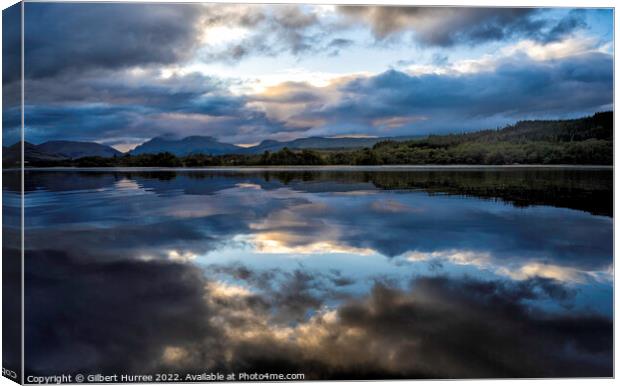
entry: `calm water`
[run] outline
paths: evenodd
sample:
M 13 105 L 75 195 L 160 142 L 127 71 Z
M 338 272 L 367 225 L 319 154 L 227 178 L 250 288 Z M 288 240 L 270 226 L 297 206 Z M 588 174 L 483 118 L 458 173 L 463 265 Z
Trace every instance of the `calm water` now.
M 30 171 L 26 173 L 26 374 L 89 373 L 126 373 L 227 371 L 305 373 L 307 379 L 330 378 L 612 376 L 613 203 L 611 170 L 513 169 L 506 170 L 390 171 Z M 17 174 L 4 173 L 3 197 L 7 214 L 19 203 Z M 7 230 L 14 229 L 19 221 L 8 221 Z

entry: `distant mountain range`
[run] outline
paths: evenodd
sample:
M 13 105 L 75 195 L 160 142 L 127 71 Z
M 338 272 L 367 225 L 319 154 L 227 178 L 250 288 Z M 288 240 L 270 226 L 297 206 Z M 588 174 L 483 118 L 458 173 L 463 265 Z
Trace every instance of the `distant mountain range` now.
M 186 156 L 192 154 L 208 154 L 212 155 L 233 154 L 259 154 L 265 151 L 276 152 L 286 147 L 292 150 L 301 149 L 350 149 L 371 147 L 378 142 L 387 140 L 402 141 L 420 137 L 392 137 L 370 138 L 343 137 L 339 138 L 319 137 L 300 138 L 290 141 L 283 142 L 272 140 L 264 140 L 260 144 L 249 147 L 243 147 L 218 141 L 214 137 L 204 136 L 190 136 L 178 140 L 156 137 L 138 146 L 130 152 L 131 155 L 150 154 L 165 152 L 169 152 L 177 156 Z
M 358 148 L 371 147 L 379 142 L 388 140 L 395 141 L 403 141 L 425 137 L 427 136 L 401 136 L 399 137 L 361 137 L 339 137 L 335 138 L 323 137 L 315 137 L 301 138 L 286 142 L 282 142 L 271 140 L 264 140 L 258 145 L 246 148 L 245 151 L 248 154 L 258 154 L 267 151 L 273 152 L 278 151 L 286 147 L 292 150 L 297 149 L 353 149 Z
M 92 142 L 66 141 L 50 141 L 37 145 L 28 142 L 24 142 L 24 153 L 25 161 L 56 161 L 93 156 L 106 157 L 120 156 L 124 154 L 112 147 Z M 19 162 L 21 158 L 21 141 L 9 147 L 3 147 L 3 163 Z
M 57 154 L 68 158 L 75 159 L 87 156 L 93 156 L 110 157 L 122 155 L 121 152 L 109 146 L 104 145 L 92 142 L 62 141 L 48 141 L 36 146 L 38 150 L 45 153 L 52 154 Z
M 255 146 L 243 147 L 232 144 L 220 142 L 215 137 L 205 136 L 193 136 L 177 139 L 158 137 L 149 140 L 127 153 L 123 153 L 109 146 L 91 142 L 65 141 L 50 141 L 37 145 L 24 142 L 24 151 L 25 161 L 34 164 L 57 164 L 86 157 L 110 158 L 114 156 L 152 154 L 167 152 L 182 157 L 193 154 L 222 155 L 253 155 L 262 154 L 267 151 L 275 153 L 285 148 L 292 150 L 310 149 L 315 150 L 355 150 L 372 147 L 379 142 L 384 143 L 372 151 L 384 157 L 391 154 L 395 157 L 383 161 L 390 164 L 405 162 L 413 163 L 454 162 L 468 163 L 483 161 L 460 157 L 475 145 L 488 150 L 500 143 L 513 146 L 524 146 L 528 143 L 545 143 L 547 147 L 520 151 L 550 152 L 548 144 L 556 144 L 562 146 L 567 155 L 563 158 L 557 158 L 557 162 L 571 163 L 578 159 L 583 163 L 593 163 L 606 164 L 607 157 L 603 163 L 600 156 L 608 156 L 607 148 L 612 149 L 613 141 L 613 112 L 601 112 L 588 117 L 564 120 L 543 120 L 521 121 L 498 130 L 483 130 L 459 134 L 424 136 L 363 138 L 353 137 L 332 138 L 322 137 L 301 138 L 285 142 L 265 140 Z M 3 165 L 14 166 L 19 164 L 21 156 L 21 142 L 3 149 Z M 430 154 L 449 153 L 451 159 L 429 160 L 419 158 Z M 506 156 L 507 148 L 497 149 L 497 160 Z M 586 150 L 598 153 L 587 156 L 580 154 Z M 575 148 L 575 143 L 584 142 L 582 148 Z M 540 154 L 546 157 L 557 156 L 551 153 Z M 573 153 L 582 155 L 576 158 L 568 156 Z M 513 154 L 521 163 L 526 162 Z M 370 158 L 367 162 L 376 162 Z M 404 156 L 412 156 L 410 160 Z M 438 153 L 437 149 L 444 151 Z
M 200 153 L 214 155 L 219 155 L 233 153 L 237 153 L 245 149 L 244 148 L 231 144 L 219 142 L 215 138 L 208 136 L 190 136 L 178 140 L 170 139 L 166 139 L 162 137 L 156 137 L 138 146 L 129 152 L 131 155 L 152 154 L 167 152 L 171 153 L 177 156 L 185 156 L 191 154 L 196 154 Z
M 421 137 L 397 137 L 363 138 L 348 137 L 336 138 L 317 137 L 301 138 L 285 142 L 266 140 L 257 145 L 249 147 L 243 147 L 232 144 L 220 142 L 212 136 L 190 136 L 180 139 L 170 139 L 162 137 L 156 137 L 138 146 L 127 153 L 131 155 L 152 154 L 168 152 L 180 157 L 195 154 L 221 155 L 226 154 L 259 154 L 266 151 L 275 152 L 287 147 L 292 150 L 301 149 L 351 149 L 371 147 L 378 142 L 387 140 L 398 141 L 403 141 Z M 121 156 L 125 154 L 109 146 L 92 142 L 62 141 L 50 141 L 37 145 L 25 141 L 24 148 L 25 160 L 29 162 L 36 161 L 55 161 L 77 159 L 85 157 L 107 157 Z M 3 163 L 19 163 L 21 151 L 20 142 L 8 147 L 3 147 Z

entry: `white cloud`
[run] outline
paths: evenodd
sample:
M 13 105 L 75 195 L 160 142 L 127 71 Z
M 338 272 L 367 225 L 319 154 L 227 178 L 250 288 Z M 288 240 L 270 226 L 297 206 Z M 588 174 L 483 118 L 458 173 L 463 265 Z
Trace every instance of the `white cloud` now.
M 605 44 L 600 46 L 600 41 L 596 38 L 582 35 L 570 37 L 557 42 L 543 43 L 527 39 L 501 48 L 494 54 L 484 54 L 477 58 L 461 59 L 443 64 L 411 64 L 404 69 L 411 75 L 423 75 L 427 74 L 444 75 L 452 75 L 469 74 L 493 71 L 499 66 L 510 61 L 521 61 L 525 59 L 541 62 L 581 55 L 594 52 L 609 53 L 609 48 Z

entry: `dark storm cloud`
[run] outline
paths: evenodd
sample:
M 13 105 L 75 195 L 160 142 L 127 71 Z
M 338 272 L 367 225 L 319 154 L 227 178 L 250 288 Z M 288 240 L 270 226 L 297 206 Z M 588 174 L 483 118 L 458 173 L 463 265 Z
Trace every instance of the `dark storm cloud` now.
M 163 77 L 157 70 L 143 70 L 139 71 L 109 71 L 85 72 L 79 77 L 62 74 L 52 78 L 30 80 L 26 85 L 26 141 L 37 143 L 47 139 L 102 140 L 109 144 L 122 143 L 124 138 L 143 141 L 162 134 L 174 132 L 177 136 L 198 135 L 228 136 L 229 140 L 245 127 L 260 133 L 267 133 L 279 130 L 283 127 L 282 123 L 268 118 L 264 112 L 247 106 L 249 98 L 231 94 L 228 88 L 232 82 L 193 73 Z
M 338 86 L 342 95 L 337 102 L 324 105 L 319 109 L 300 112 L 294 119 L 323 119 L 327 121 L 325 131 L 337 133 L 341 127 L 355 125 L 362 127 L 380 126 L 381 121 L 392 117 L 411 118 L 410 122 L 404 121 L 397 130 L 391 130 L 390 134 L 410 133 L 413 128 L 417 133 L 455 131 L 466 129 L 478 129 L 495 125 L 502 125 L 527 117 L 582 115 L 607 108 L 612 102 L 613 57 L 598 52 L 549 61 L 535 61 L 525 57 L 512 57 L 498 62 L 496 67 L 470 74 L 450 75 L 411 75 L 394 69 L 372 77 L 361 77 Z M 309 86 L 307 92 L 311 92 L 313 88 Z
M 201 100 L 218 97 L 223 98 L 228 97 L 226 104 L 234 108 L 238 107 L 240 103 L 233 100 L 228 91 L 228 87 L 232 83 L 213 77 L 206 76 L 196 73 L 190 73 L 183 75 L 173 74 L 164 78 L 159 70 L 147 69 L 124 71 L 90 71 L 82 73 L 79 77 L 69 74 L 63 74 L 50 79 L 37 79 L 29 80 L 26 84 L 26 104 L 63 104 L 68 103 L 77 104 L 92 103 L 126 105 L 137 105 L 176 111 L 198 109 Z
M 238 348 L 234 361 L 254 369 L 265 365 L 275 369 L 303 371 L 311 378 L 353 378 L 430 377 L 434 378 L 537 377 L 611 374 L 612 326 L 610 319 L 587 313 L 566 314 L 562 313 L 550 314 L 529 305 L 532 300 L 567 300 L 574 295 L 559 283 L 548 279 L 535 278 L 524 282 L 484 281 L 468 278 L 420 277 L 413 280 L 411 286 L 404 289 L 378 281 L 367 295 L 345 301 L 330 314 L 316 314 L 299 328 L 292 337 L 279 338 L 277 333 L 269 334 L 263 323 L 264 319 L 246 318 L 244 322 L 237 320 L 237 326 L 255 334 L 256 338 L 234 339 L 229 343 Z M 221 305 L 238 315 L 264 314 L 263 303 L 253 297 L 229 302 Z M 242 267 L 246 273 L 243 278 L 252 277 L 252 270 Z M 256 295 L 268 302 L 271 294 Z M 278 305 L 286 305 L 286 299 L 279 299 Z
M 415 32 L 414 39 L 425 45 L 446 47 L 458 44 L 476 44 L 493 41 L 499 41 L 517 37 L 549 41 L 557 40 L 584 26 L 581 14 L 574 13 L 555 22 L 536 17 L 545 10 L 530 8 L 486 8 L 428 7 L 372 6 L 339 6 L 339 11 L 352 20 L 368 24 L 377 39 L 382 40 L 397 33 L 408 30 Z
M 29 310 L 25 325 L 26 333 L 26 370 L 28 374 L 49 374 L 74 371 L 101 372 L 152 371 L 161 367 L 161 358 L 166 346 L 189 344 L 199 337 L 203 339 L 218 333 L 209 323 L 209 309 L 203 299 L 205 281 L 199 269 L 176 263 L 123 261 L 105 264 L 91 262 L 85 263 L 74 257 L 48 251 L 27 252 L 28 262 L 26 272 L 26 304 Z
M 195 47 L 202 6 L 195 4 L 176 4 L 172 5 L 156 4 L 106 4 L 28 3 L 25 8 L 25 66 L 26 76 L 32 78 L 52 76 L 62 72 L 79 72 L 90 69 L 114 69 L 135 66 L 176 63 L 189 57 Z
M 21 139 L 21 82 L 18 82 L 21 78 L 21 7 L 22 3 L 18 3 L 2 11 L 3 24 L 2 31 L 2 77 L 3 81 L 2 90 L 2 138 L 3 146 L 9 146 Z
M 367 338 L 357 343 L 358 352 L 373 351 L 361 349 L 363 344 L 378 351 L 363 363 L 388 368 L 405 376 L 412 374 L 430 377 L 452 378 L 459 377 L 526 377 L 587 374 L 611 374 L 611 320 L 593 315 L 549 315 L 526 305 L 526 299 L 549 295 L 535 295 L 531 288 L 537 283 L 513 284 L 502 282 L 486 282 L 469 279 L 459 280 L 440 278 L 420 278 L 414 281 L 410 290 L 403 291 L 379 284 L 374 287 L 368 298 L 345 305 L 338 310 L 340 321 L 329 341 L 337 342 L 350 329 L 361 329 Z
M 39 143 L 51 139 L 88 140 L 100 139 L 102 134 L 105 135 L 109 130 L 126 129 L 140 112 L 144 112 L 144 108 L 140 107 L 132 108 L 125 106 L 116 106 L 92 105 L 88 106 L 72 105 L 64 107 L 56 106 L 36 105 L 25 107 L 25 141 L 33 143 Z
M 320 308 L 331 299 L 319 290 L 325 279 L 319 272 L 291 272 L 281 289 L 293 291 L 288 293 L 261 291 L 244 295 L 222 295 L 218 290 L 221 283 L 193 265 L 156 261 L 127 261 L 85 264 L 65 254 L 39 251 L 26 254 L 29 261 L 37 260 L 37 264 L 26 264 L 26 301 L 30 311 L 26 315 L 28 373 L 47 375 L 59 372 L 155 372 L 170 368 L 180 372 L 202 370 L 304 372 L 309 379 L 334 377 L 355 378 L 428 377 L 438 378 L 612 376 L 612 322 L 605 317 L 581 312 L 548 313 L 528 304 L 533 300 L 570 300 L 572 292 L 553 280 L 537 278 L 523 282 L 487 281 L 441 277 L 418 277 L 405 289 L 378 281 L 368 294 L 346 300 L 327 315 Z M 256 272 L 242 266 L 236 266 L 246 273 L 237 277 L 242 283 L 251 285 L 255 277 L 271 285 L 277 284 L 278 272 Z M 294 310 L 300 306 L 311 311 L 311 318 L 272 312 L 280 308 Z M 303 294 L 313 290 L 312 297 Z
M 256 293 L 250 300 L 256 304 L 263 306 L 265 311 L 269 311 L 273 315 L 272 320 L 278 323 L 304 322 L 308 315 L 314 313 L 329 301 L 341 300 L 351 297 L 338 289 L 355 283 L 355 279 L 348 277 L 337 271 L 333 271 L 322 273 L 313 272 L 300 264 L 299 268 L 291 270 L 276 269 L 260 270 L 249 268 L 239 262 L 228 264 L 213 264 L 208 267 L 208 271 L 214 274 L 234 279 L 253 289 Z
M 2 73 L 3 83 L 3 93 L 6 85 L 21 78 L 21 14 L 21 2 L 2 11 L 3 24 L 2 31 L 2 59 L 3 69 Z M 7 102 L 6 93 L 3 96 L 3 104 Z M 18 95 L 15 99 L 19 99 Z
M 205 6 L 193 4 L 156 5 L 132 4 L 28 4 L 26 15 L 26 78 L 25 103 L 27 107 L 26 140 L 36 143 L 50 139 L 97 140 L 110 144 L 135 144 L 165 133 L 175 132 L 179 135 L 205 134 L 234 137 L 233 129 L 266 132 L 277 129 L 281 125 L 267 119 L 264 113 L 245 107 L 245 98 L 231 95 L 228 90 L 230 82 L 193 73 L 162 77 L 158 65 L 177 64 L 191 57 L 200 37 L 199 30 L 205 18 Z M 215 122 L 205 121 L 205 117 L 226 117 Z M 18 136 L 10 136 L 14 143 Z

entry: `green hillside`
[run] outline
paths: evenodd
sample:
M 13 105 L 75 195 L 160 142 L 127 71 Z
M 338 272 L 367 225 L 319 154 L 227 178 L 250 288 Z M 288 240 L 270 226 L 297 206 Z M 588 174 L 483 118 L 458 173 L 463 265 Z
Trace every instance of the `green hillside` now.
M 374 164 L 510 164 L 518 163 L 527 164 L 590 164 L 611 165 L 613 161 L 613 112 L 602 112 L 592 116 L 573 120 L 522 121 L 498 130 L 486 130 L 469 133 L 434 136 L 419 140 L 400 142 L 385 141 L 377 144 L 372 148 L 360 153 L 358 161 Z

